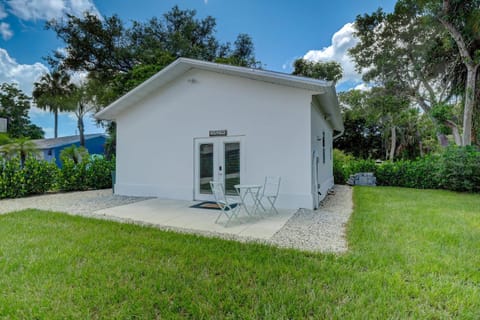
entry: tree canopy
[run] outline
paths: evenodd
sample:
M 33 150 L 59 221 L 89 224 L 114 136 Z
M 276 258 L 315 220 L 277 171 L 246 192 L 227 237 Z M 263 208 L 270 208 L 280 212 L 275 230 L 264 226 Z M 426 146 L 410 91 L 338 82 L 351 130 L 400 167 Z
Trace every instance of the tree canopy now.
M 65 42 L 65 50 L 53 52 L 47 59 L 54 68 L 71 72 L 80 71 L 88 73 L 88 97 L 89 103 L 84 103 L 87 96 L 78 92 L 85 92 L 86 87 L 78 88 L 72 96 L 77 103 L 74 109 L 77 115 L 79 130 L 83 133 L 83 118 L 90 108 L 90 102 L 94 100 L 95 108 L 105 106 L 143 82 L 179 57 L 184 57 L 240 66 L 259 68 L 261 64 L 255 57 L 255 50 L 252 38 L 246 34 L 240 33 L 232 44 L 230 42 L 222 43 L 216 38 L 216 20 L 211 15 L 199 19 L 195 10 L 183 10 L 176 6 L 160 17 L 154 17 L 145 22 L 133 21 L 127 26 L 117 15 L 101 18 L 95 15 L 87 13 L 82 17 L 68 15 L 66 19 L 49 21 L 46 27 L 56 33 L 57 37 Z M 111 145 L 113 151 L 115 142 L 114 123 L 108 126 L 112 138 Z
M 239 34 L 232 46 L 229 42 L 221 44 L 216 37 L 216 21 L 214 17 L 208 16 L 202 19 L 196 18 L 196 10 L 181 10 L 177 5 L 160 18 L 155 17 L 145 22 L 133 21 L 129 27 L 116 15 L 101 19 L 95 15 L 87 13 L 82 17 L 68 16 L 66 20 L 52 20 L 47 23 L 47 27 L 55 32 L 59 38 L 65 42 L 66 47 L 64 51 L 55 51 L 48 59 L 51 64 L 68 70 L 89 72 L 91 77 L 109 82 L 111 89 L 115 91 L 114 96 L 119 95 L 137 85 L 179 57 L 186 57 L 209 61 L 213 61 L 249 67 L 257 67 L 261 64 L 255 59 L 253 42 L 250 36 L 246 34 Z M 122 88 L 125 83 L 127 89 Z
M 387 14 L 380 9 L 373 13 L 357 17 L 355 24 L 358 43 L 350 52 L 359 71 L 363 72 L 364 80 L 382 86 L 393 86 L 397 88 L 397 95 L 408 97 L 412 104 L 418 105 L 436 123 L 437 135 L 442 144 L 447 144 L 445 133 L 452 134 L 457 145 L 471 145 L 473 114 L 475 103 L 478 62 L 478 29 L 479 1 L 428 1 L 398 0 L 394 12 Z M 459 114 L 455 114 L 459 102 L 463 106 Z
M 27 138 L 36 139 L 43 138 L 44 134 L 43 130 L 39 127 L 31 123 L 28 113 L 31 106 L 30 101 L 31 99 L 20 90 L 16 84 L 2 83 L 0 86 L 0 118 L 7 118 L 7 133 L 10 138 Z
M 422 155 L 432 149 L 431 134 L 431 121 L 414 108 L 410 108 L 407 100 L 395 95 L 390 88 L 376 87 L 368 91 L 350 90 L 339 94 L 339 98 L 345 125 L 345 132 L 336 142 L 336 146 L 340 149 L 357 157 L 381 159 L 414 158 Z
M 58 113 L 62 111 L 71 111 L 66 101 L 67 97 L 72 91 L 72 85 L 70 82 L 70 76 L 65 71 L 57 70 L 51 73 L 47 73 L 42 76 L 39 81 L 34 83 L 33 97 L 36 104 L 40 109 L 47 110 L 53 113 L 55 118 L 54 125 L 54 137 L 58 138 Z
M 341 79 L 343 75 L 343 70 L 341 66 L 338 62 L 333 61 L 325 62 L 316 62 L 303 59 L 297 59 L 294 63 L 294 70 L 292 74 L 329 81 L 335 82 L 335 83 Z

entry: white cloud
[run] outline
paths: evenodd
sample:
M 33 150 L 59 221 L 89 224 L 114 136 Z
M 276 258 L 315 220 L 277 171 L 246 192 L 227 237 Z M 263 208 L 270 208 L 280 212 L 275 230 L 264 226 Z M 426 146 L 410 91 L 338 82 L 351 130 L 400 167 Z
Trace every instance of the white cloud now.
M 3 39 L 6 40 L 10 39 L 13 35 L 13 31 L 11 29 L 9 24 L 4 22 L 0 22 L 0 34 Z
M 33 83 L 39 79 L 41 75 L 48 71 L 47 67 L 41 63 L 35 63 L 31 65 L 25 64 L 20 64 L 15 60 L 11 57 L 5 49 L 0 48 L 0 83 L 7 82 L 11 83 L 12 82 L 18 83 L 20 89 L 24 91 L 27 95 L 31 95 L 33 87 Z
M 101 16 L 99 12 L 95 6 L 92 0 L 68 0 L 70 1 L 66 1 L 71 5 L 69 6 L 72 13 L 76 15 L 83 14 L 84 12 L 88 12 L 93 13 L 99 16 Z
M 82 15 L 86 10 L 99 16 L 100 15 L 92 0 L 7 0 L 6 3 L 8 4 L 9 10 L 12 14 L 23 20 L 48 20 L 62 17 L 65 13 L 76 15 Z
M 79 86 L 83 84 L 87 81 L 88 72 L 82 71 L 78 71 L 70 74 L 71 82 L 77 86 Z
M 42 128 L 45 133 L 45 138 L 53 138 L 54 136 L 54 128 L 50 127 L 44 127 Z
M 359 41 L 354 36 L 354 23 L 347 23 L 338 31 L 333 36 L 331 45 L 320 50 L 311 50 L 306 53 L 303 58 L 307 60 L 316 61 L 335 61 L 341 64 L 343 71 L 343 77 L 338 83 L 348 82 L 361 83 L 361 75 L 356 72 L 354 64 L 351 58 L 348 54 L 348 50 L 356 45 Z
M 7 14 L 3 5 L 3 4 L 0 3 L 0 19 L 3 19 L 7 17 Z
M 352 89 L 356 90 L 363 91 L 370 91 L 371 89 L 371 88 L 368 84 L 364 83 L 361 83 L 357 85 Z

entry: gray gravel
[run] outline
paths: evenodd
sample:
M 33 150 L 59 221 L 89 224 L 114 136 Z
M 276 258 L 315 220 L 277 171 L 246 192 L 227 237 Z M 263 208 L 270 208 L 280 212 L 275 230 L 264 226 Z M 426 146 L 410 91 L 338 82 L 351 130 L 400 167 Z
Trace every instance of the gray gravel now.
M 342 253 L 347 251 L 348 247 L 345 235 L 345 227 L 353 210 L 352 195 L 352 187 L 336 185 L 327 197 L 322 201 L 321 208 L 317 210 L 299 209 L 287 222 L 270 240 L 261 240 L 211 232 L 199 232 L 195 230 L 190 230 L 159 226 L 132 220 L 94 214 L 95 211 L 111 207 L 119 206 L 148 199 L 144 197 L 133 197 L 113 195 L 111 189 L 80 192 L 60 193 L 15 199 L 0 200 L 0 214 L 32 208 L 51 211 L 66 212 L 72 214 L 157 227 L 166 230 L 171 230 L 186 233 L 196 233 L 201 235 L 218 237 L 245 242 L 252 241 L 264 243 L 282 247 L 293 248 L 308 251 Z
M 32 208 L 36 209 L 63 212 L 79 215 L 89 216 L 93 216 L 93 212 L 99 210 L 131 203 L 144 200 L 150 198 L 121 196 L 113 195 L 111 189 L 106 189 L 102 190 L 98 190 L 78 192 L 58 193 L 43 195 L 14 199 L 0 200 L 0 214 L 14 211 L 18 211 Z
M 321 206 L 318 210 L 301 209 L 271 238 L 269 242 L 278 246 L 310 251 L 329 252 L 342 253 L 348 251 L 348 245 L 345 236 L 345 228 L 348 221 L 353 210 L 352 193 L 351 187 L 346 186 L 336 185 L 327 197 L 322 201 Z

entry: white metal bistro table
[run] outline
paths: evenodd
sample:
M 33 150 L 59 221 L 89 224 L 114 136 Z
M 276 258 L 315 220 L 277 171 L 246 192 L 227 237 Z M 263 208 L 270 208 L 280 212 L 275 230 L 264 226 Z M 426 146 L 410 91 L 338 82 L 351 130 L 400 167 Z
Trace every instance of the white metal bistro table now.
M 258 199 L 259 192 L 262 187 L 261 185 L 251 184 L 247 185 L 237 184 L 239 185 L 234 185 L 234 187 L 239 195 L 241 204 L 244 208 L 245 212 L 249 215 L 255 214 L 257 212 L 259 201 L 259 197 Z M 248 197 L 249 199 L 250 197 L 253 202 L 253 212 L 252 212 L 248 209 L 247 205 Z

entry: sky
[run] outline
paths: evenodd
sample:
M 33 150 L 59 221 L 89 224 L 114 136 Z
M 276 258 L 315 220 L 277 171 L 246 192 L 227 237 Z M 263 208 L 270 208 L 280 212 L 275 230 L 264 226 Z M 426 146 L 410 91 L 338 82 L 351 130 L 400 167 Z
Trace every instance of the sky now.
M 247 33 L 254 39 L 256 59 L 261 61 L 263 69 L 281 72 L 291 73 L 293 60 L 301 57 L 315 61 L 338 61 L 344 69 L 344 78 L 337 84 L 337 91 L 364 87 L 360 75 L 355 72 L 353 63 L 345 52 L 357 43 L 353 33 L 353 23 L 357 15 L 372 12 L 381 7 L 388 12 L 393 10 L 396 0 L 247 0 L 186 0 L 182 1 L 160 0 L 0 0 L 0 82 L 16 82 L 26 94 L 31 95 L 33 84 L 44 73 L 48 71 L 48 66 L 44 58 L 54 51 L 65 46 L 56 36 L 53 31 L 45 29 L 45 22 L 53 18 L 61 18 L 67 13 L 80 16 L 86 10 L 102 16 L 110 16 L 116 14 L 127 24 L 134 20 L 145 21 L 155 16 L 160 17 L 176 4 L 182 9 L 193 9 L 197 11 L 197 17 L 202 18 L 210 15 L 216 19 L 217 38 L 222 42 L 234 42 L 238 33 Z M 32 107 L 30 115 L 32 121 L 43 128 L 47 137 L 53 137 L 53 114 Z M 75 117 L 71 114 L 61 114 L 59 121 L 59 136 L 73 135 L 77 134 Z M 104 132 L 103 128 L 97 127 L 93 118 L 89 117 L 86 121 L 86 133 Z

